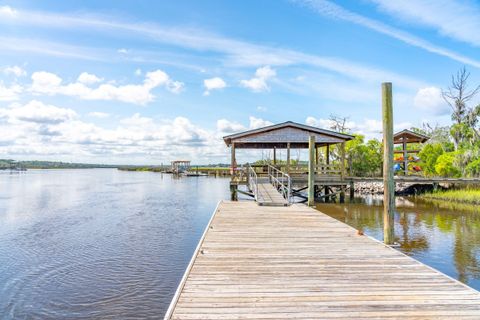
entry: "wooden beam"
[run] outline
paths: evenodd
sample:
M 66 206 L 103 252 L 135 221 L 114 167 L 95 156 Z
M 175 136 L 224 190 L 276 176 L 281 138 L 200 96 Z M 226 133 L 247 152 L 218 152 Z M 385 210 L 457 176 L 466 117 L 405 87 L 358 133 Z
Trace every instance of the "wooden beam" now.
M 402 144 L 403 146 L 404 168 L 404 173 L 406 177 L 408 174 L 408 159 L 407 148 L 407 144 L 405 140 L 404 140 Z
M 395 205 L 394 192 L 393 156 L 393 117 L 392 94 L 392 83 L 382 83 L 382 107 L 383 129 L 384 160 L 383 167 L 384 199 L 383 198 L 384 206 L 384 242 L 389 245 L 394 243 L 394 209 Z
M 314 206 L 315 202 L 314 196 L 315 174 L 315 137 L 316 136 L 312 135 L 309 138 L 309 153 L 308 174 L 308 206 Z
M 276 165 L 276 147 L 273 147 L 273 165 Z

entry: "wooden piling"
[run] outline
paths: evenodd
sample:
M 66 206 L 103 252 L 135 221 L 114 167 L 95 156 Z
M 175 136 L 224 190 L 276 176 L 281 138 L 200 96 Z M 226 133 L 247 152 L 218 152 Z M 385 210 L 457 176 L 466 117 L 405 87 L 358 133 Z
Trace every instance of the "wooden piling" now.
M 231 184 L 230 187 L 231 197 L 231 201 L 238 201 L 238 190 L 237 192 L 238 186 L 234 184 Z
M 288 142 L 287 145 L 287 156 L 286 165 L 286 169 L 287 175 L 290 171 L 290 156 L 291 158 L 290 153 L 290 142 Z
M 394 243 L 394 210 L 395 206 L 394 191 L 393 156 L 393 117 L 392 94 L 392 83 L 382 83 L 382 107 L 383 129 L 383 147 L 384 151 L 383 172 L 384 194 L 384 243 L 389 245 Z
M 314 194 L 315 176 L 315 137 L 316 136 L 312 135 L 309 138 L 309 152 L 308 173 L 308 206 L 314 206 L 315 204 Z
M 235 174 L 236 161 L 235 156 L 235 143 L 232 143 L 231 146 L 231 172 L 233 178 Z

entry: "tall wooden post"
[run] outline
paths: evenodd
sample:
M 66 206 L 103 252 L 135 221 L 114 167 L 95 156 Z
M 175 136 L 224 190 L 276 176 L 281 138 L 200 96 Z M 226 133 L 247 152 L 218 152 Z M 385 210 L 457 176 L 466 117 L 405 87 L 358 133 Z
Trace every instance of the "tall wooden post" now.
M 402 144 L 403 148 L 404 166 L 404 173 L 406 177 L 408 174 L 408 159 L 407 146 L 405 138 L 403 138 L 403 142 Z
M 274 147 L 273 150 L 273 164 L 275 167 L 276 163 L 276 147 Z
M 286 170 L 287 174 L 289 173 L 290 165 L 290 142 L 288 142 L 287 145 L 287 155 Z
M 382 107 L 383 129 L 384 160 L 383 163 L 384 203 L 384 243 L 389 245 L 394 243 L 394 211 L 395 207 L 394 190 L 393 155 L 393 117 L 392 94 L 392 83 L 382 83 Z
M 315 205 L 315 136 L 311 135 L 308 139 L 308 205 L 312 207 Z

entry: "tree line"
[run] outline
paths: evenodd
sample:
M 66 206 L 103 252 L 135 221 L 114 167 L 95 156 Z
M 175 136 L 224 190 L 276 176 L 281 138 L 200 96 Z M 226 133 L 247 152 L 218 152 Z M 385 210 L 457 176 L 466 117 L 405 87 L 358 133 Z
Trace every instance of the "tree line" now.
M 480 105 L 471 104 L 480 91 L 480 85 L 471 87 L 469 83 L 470 73 L 463 67 L 456 74 L 452 75 L 450 86 L 442 91 L 443 100 L 450 106 L 452 124 L 446 126 L 432 125 L 426 122 L 420 128 L 416 127 L 411 128 L 412 131 L 431 137 L 425 144 L 408 144 L 408 150 L 421 150 L 418 154 L 419 160 L 414 164 L 422 170 L 418 173 L 427 176 L 460 177 L 480 177 L 480 131 L 479 127 Z M 377 176 L 381 175 L 383 160 L 383 148 L 381 140 L 375 139 L 366 141 L 364 136 L 354 134 L 355 139 L 346 143 L 346 159 L 348 173 L 353 176 Z M 350 129 L 345 126 L 347 122 L 345 118 L 331 115 L 330 119 L 332 123 L 331 129 L 350 134 Z M 335 156 L 338 162 L 338 150 L 334 150 Z

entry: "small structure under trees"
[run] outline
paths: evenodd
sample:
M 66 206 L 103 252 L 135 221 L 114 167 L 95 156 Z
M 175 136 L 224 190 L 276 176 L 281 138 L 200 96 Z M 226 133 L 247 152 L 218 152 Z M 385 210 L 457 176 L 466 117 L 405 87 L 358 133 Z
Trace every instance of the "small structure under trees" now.
M 175 174 L 183 173 L 184 172 L 189 170 L 190 166 L 190 161 L 188 160 L 176 160 L 171 162 L 171 172 Z
M 394 152 L 402 154 L 401 160 L 396 160 L 395 162 L 403 164 L 404 175 L 408 175 L 408 171 L 409 157 L 412 154 L 416 154 L 420 152 L 420 150 L 407 149 L 408 144 L 415 144 L 424 143 L 429 140 L 429 137 L 413 131 L 406 129 L 394 134 L 393 141 L 394 145 L 402 144 L 402 150 L 394 150 Z

